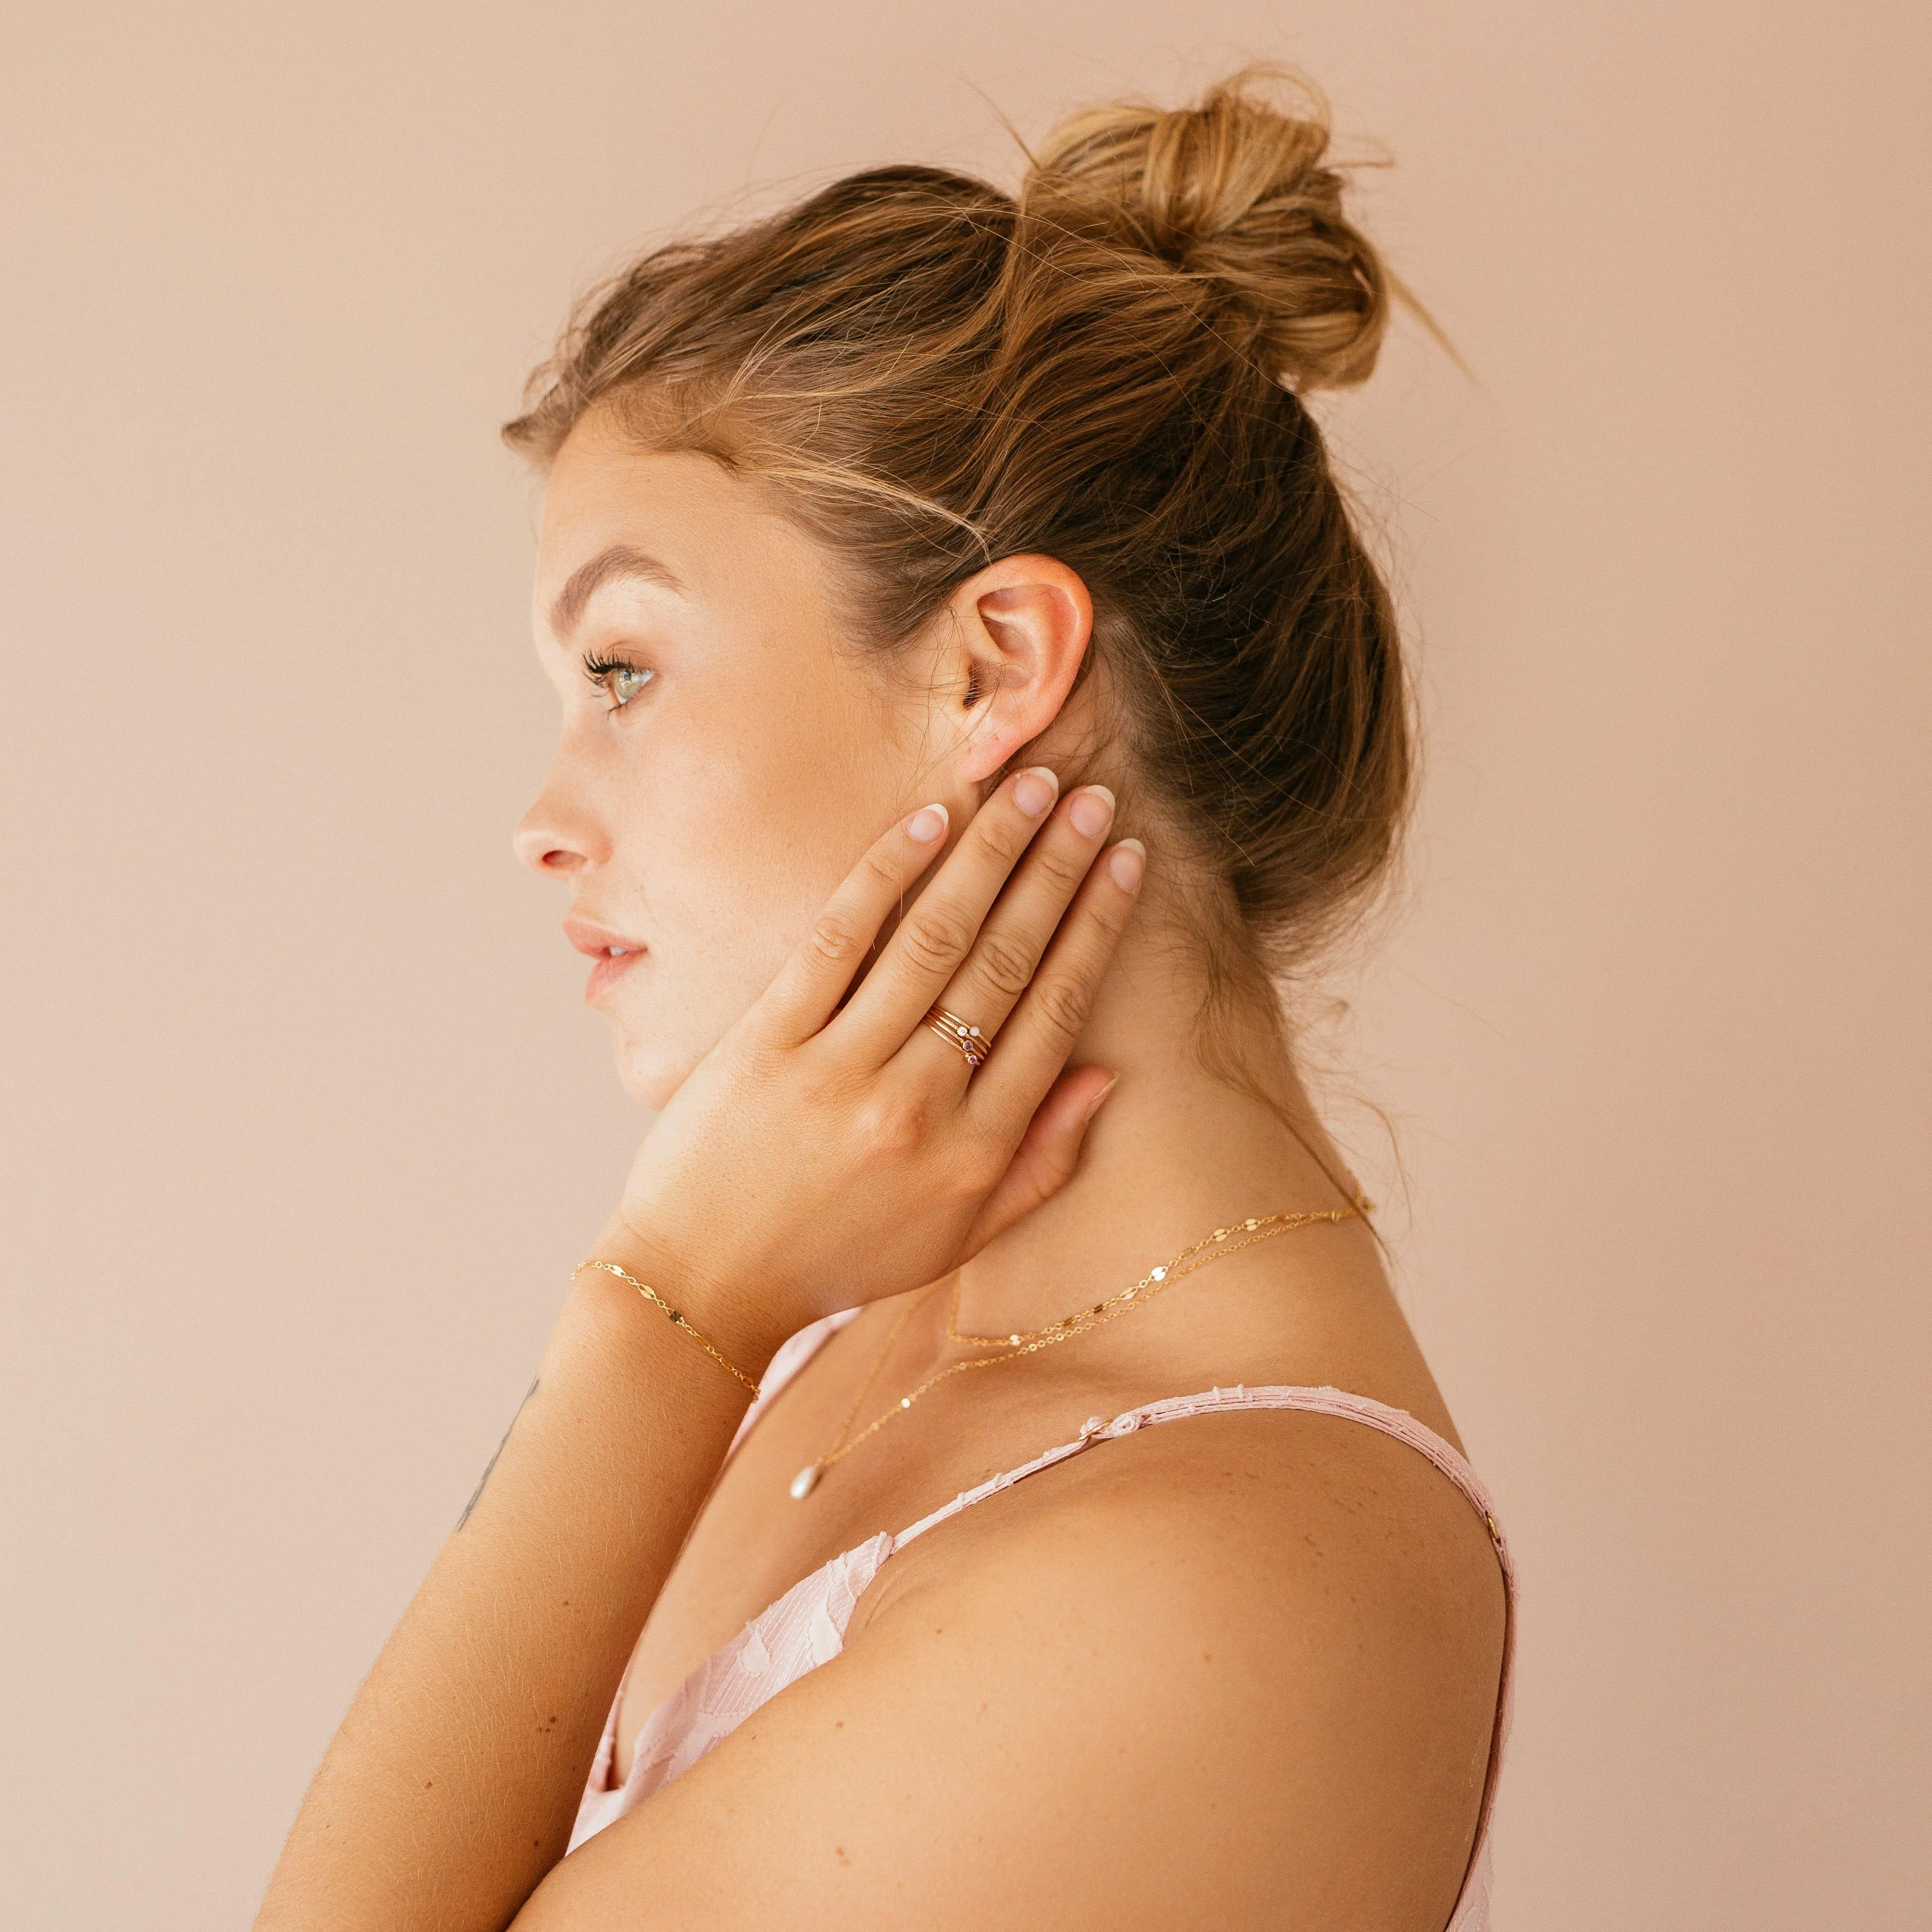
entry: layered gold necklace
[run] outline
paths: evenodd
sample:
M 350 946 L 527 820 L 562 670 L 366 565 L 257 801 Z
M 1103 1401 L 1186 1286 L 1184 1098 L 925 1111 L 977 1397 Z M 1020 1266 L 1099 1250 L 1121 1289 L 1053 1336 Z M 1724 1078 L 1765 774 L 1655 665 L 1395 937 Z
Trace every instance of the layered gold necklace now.
M 1373 1203 L 1360 1196 L 1353 1204 L 1340 1209 L 1282 1213 L 1254 1218 L 1216 1229 L 1118 1293 L 1036 1330 L 992 1336 L 962 1334 L 958 1328 L 961 1282 L 956 1271 L 946 1332 L 948 1340 L 966 1347 L 1000 1352 L 970 1356 L 936 1372 L 854 1436 L 850 1432 L 860 1408 L 905 1324 L 946 1282 L 944 1276 L 918 1295 L 898 1316 L 841 1424 L 837 1444 L 800 1472 L 788 1486 L 790 1496 L 801 1502 L 810 1495 L 826 1471 L 850 1455 L 891 1420 L 907 1411 L 938 1384 L 962 1372 L 998 1366 L 1074 1339 L 1147 1303 L 1172 1283 L 1220 1258 L 1258 1242 L 1313 1224 L 1336 1222 L 1372 1211 Z

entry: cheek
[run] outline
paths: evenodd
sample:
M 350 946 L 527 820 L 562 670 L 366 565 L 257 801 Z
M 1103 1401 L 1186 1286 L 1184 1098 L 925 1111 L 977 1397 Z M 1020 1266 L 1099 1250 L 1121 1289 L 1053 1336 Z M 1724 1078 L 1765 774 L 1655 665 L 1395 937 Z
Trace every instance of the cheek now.
M 766 700 L 766 686 L 749 679 L 735 681 L 732 701 L 693 704 L 680 716 L 677 742 L 660 734 L 625 816 L 637 839 L 632 862 L 641 898 L 641 934 L 653 952 L 619 1016 L 620 1060 L 627 1088 L 646 1105 L 658 1106 L 770 984 L 838 885 L 902 807 L 905 777 L 886 756 L 876 700 L 866 689 L 830 670 L 824 676 L 790 682 L 782 702 Z
M 661 827 L 670 837 L 646 866 L 646 884 L 655 902 L 659 884 L 675 896 L 680 924 L 703 946 L 732 949 L 734 979 L 747 972 L 765 984 L 872 836 L 869 810 L 820 763 L 795 772 L 737 758 L 713 761 L 686 775 L 682 800 Z
M 650 956 L 612 1010 L 620 1079 L 631 1096 L 646 1108 L 662 1108 L 698 1064 L 767 988 L 805 933 L 828 894 L 803 889 L 796 868 L 754 848 L 735 866 L 717 865 L 683 882 L 676 908 L 654 893 Z
M 860 692 L 844 688 L 848 679 L 828 675 L 788 690 L 784 702 L 742 703 L 704 721 L 687 753 L 667 767 L 666 816 L 675 818 L 680 900 L 703 930 L 728 937 L 760 989 L 806 931 L 812 919 L 895 814 L 898 805 L 878 721 Z
M 644 908 L 641 929 L 650 954 L 617 1011 L 620 1068 L 626 1088 L 645 1106 L 660 1106 L 706 1053 L 766 989 L 890 812 L 876 812 L 819 766 L 814 770 L 815 796 L 801 784 L 781 794 L 750 772 L 715 766 L 686 772 L 660 796 L 640 854 Z

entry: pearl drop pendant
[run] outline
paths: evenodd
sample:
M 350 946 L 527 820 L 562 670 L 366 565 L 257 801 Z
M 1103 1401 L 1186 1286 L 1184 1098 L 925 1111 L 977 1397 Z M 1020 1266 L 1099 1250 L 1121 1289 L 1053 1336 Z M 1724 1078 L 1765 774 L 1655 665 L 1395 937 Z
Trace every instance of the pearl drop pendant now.
M 822 1471 L 822 1466 L 814 1462 L 800 1470 L 789 1484 L 789 1493 L 794 1500 L 803 1501 L 816 1486 Z

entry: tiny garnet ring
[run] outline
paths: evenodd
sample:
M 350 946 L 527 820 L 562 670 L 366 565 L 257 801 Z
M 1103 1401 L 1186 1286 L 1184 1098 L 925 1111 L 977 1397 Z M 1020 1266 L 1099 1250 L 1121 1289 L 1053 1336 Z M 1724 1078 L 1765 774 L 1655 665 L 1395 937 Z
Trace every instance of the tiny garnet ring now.
M 989 1046 L 978 1027 L 969 1024 L 958 1016 L 935 1004 L 925 1016 L 922 1023 L 952 1046 L 966 1058 L 970 1070 L 976 1070 L 988 1056 Z

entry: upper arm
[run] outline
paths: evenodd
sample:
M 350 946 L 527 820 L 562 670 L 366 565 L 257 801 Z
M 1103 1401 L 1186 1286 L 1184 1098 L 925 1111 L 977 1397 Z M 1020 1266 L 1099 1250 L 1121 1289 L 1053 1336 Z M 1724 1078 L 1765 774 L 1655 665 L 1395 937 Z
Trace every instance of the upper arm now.
M 688 1772 L 556 1867 L 518 1921 L 518 1932 L 646 1928 L 1196 1924 L 1437 1928 L 1446 1918 L 1462 1877 L 1480 1803 L 1501 1656 L 1501 1587 L 1486 1534 L 1442 1479 L 1400 1444 L 1322 1442 L 1312 1472 L 1298 1464 L 1288 1480 L 1163 1456 L 1156 1443 L 1118 1444 L 1066 1482 L 947 1526 L 843 1654 L 775 1697 Z

